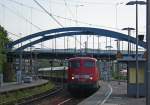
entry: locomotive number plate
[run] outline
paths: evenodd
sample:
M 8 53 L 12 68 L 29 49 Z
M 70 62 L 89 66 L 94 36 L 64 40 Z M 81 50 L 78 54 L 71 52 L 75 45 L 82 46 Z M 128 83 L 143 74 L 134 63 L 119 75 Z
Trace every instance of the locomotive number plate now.
M 91 76 L 87 75 L 75 75 L 75 78 L 79 79 L 80 78 L 87 79 Z

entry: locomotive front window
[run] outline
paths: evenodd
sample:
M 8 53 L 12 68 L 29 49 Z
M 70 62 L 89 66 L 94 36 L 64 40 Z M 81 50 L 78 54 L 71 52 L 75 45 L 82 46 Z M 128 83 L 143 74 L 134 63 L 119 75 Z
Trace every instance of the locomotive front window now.
M 84 61 L 84 67 L 90 68 L 95 66 L 95 63 L 92 61 Z
M 80 62 L 78 61 L 71 61 L 70 63 L 70 67 L 73 68 L 79 68 L 80 66 Z

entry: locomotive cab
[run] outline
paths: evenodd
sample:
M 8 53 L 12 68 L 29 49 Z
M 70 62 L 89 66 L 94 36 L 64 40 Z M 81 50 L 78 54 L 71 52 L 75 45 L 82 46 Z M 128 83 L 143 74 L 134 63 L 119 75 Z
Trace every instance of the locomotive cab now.
M 97 60 L 93 58 L 87 57 L 77 57 L 69 59 L 68 72 L 68 89 L 69 91 L 76 90 L 84 89 L 85 90 L 98 89 L 99 85 L 98 80 L 99 82 L 99 74 L 96 62 L 97 62 Z

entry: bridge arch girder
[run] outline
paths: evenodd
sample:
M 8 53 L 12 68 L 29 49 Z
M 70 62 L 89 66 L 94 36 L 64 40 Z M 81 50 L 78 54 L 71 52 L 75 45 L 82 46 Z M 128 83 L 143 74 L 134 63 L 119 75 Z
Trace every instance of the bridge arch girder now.
M 35 38 L 41 36 L 42 36 L 41 38 L 34 41 L 30 43 L 28 43 L 25 45 L 15 50 L 20 50 L 24 49 L 33 45 L 42 42 L 40 41 L 45 41 L 50 39 L 62 37 L 66 36 L 79 35 L 92 35 L 103 36 L 110 37 L 125 41 L 128 41 L 128 37 L 130 39 L 129 42 L 136 44 L 136 38 L 129 36 L 125 34 L 109 30 L 97 28 L 85 27 L 68 27 L 64 28 L 61 28 L 48 30 L 33 34 L 27 36 L 17 40 L 9 44 L 8 45 L 9 48 L 11 48 L 15 45 L 21 43 L 30 39 Z M 142 47 L 146 48 L 146 43 L 143 41 L 139 41 L 139 45 Z

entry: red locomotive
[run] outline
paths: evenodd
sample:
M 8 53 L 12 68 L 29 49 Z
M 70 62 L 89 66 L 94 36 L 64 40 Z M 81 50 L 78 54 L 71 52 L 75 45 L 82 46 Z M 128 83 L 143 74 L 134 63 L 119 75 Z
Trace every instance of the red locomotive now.
M 86 90 L 97 90 L 99 87 L 99 82 L 98 82 L 100 78 L 100 76 L 99 71 L 97 67 L 97 60 L 95 58 L 87 57 L 73 57 L 75 58 L 71 58 L 69 59 L 68 72 L 68 82 L 67 80 L 68 84 L 68 90 L 72 92 L 72 91 L 77 90 L 81 90 L 79 89 Z

